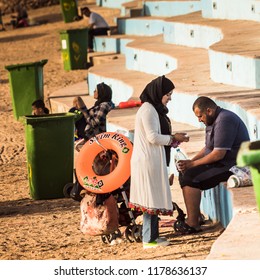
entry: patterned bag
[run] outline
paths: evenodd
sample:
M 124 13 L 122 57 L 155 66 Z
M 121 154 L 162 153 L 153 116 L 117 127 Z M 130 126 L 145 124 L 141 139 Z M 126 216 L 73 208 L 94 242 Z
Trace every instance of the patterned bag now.
M 109 198 L 105 197 L 100 203 L 97 203 L 98 196 L 94 194 L 86 194 L 82 200 L 80 206 L 81 212 L 81 216 L 80 229 L 82 233 L 87 234 L 92 236 L 103 235 L 107 235 L 112 233 L 118 229 L 119 225 L 119 215 L 118 211 L 117 202 L 113 195 L 109 195 Z

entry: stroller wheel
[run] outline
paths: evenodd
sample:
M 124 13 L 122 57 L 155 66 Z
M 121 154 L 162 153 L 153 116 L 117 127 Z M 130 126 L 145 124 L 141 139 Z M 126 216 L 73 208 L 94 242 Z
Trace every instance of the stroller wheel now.
M 68 183 L 64 186 L 63 191 L 63 193 L 66 198 L 70 198 L 70 194 L 72 189 L 74 185 L 74 183 Z
M 135 241 L 139 243 L 140 242 L 142 242 L 142 226 L 140 225 L 134 225 L 132 229 L 132 236 Z
M 128 225 L 125 231 L 125 236 L 128 241 L 132 243 L 135 242 L 135 238 L 134 240 L 132 233 L 133 227 L 132 225 Z
M 110 243 L 112 239 L 112 235 L 110 234 L 108 235 L 101 235 L 101 239 L 103 243 L 107 244 L 111 244 Z
M 120 229 L 119 231 L 119 229 L 114 232 L 114 233 L 106 235 L 101 235 L 101 239 L 103 243 L 108 244 L 110 244 L 112 240 L 117 240 L 115 239 L 122 236 Z
M 122 234 L 120 230 L 118 229 L 113 233 L 112 234 L 112 239 L 114 239 L 122 237 Z

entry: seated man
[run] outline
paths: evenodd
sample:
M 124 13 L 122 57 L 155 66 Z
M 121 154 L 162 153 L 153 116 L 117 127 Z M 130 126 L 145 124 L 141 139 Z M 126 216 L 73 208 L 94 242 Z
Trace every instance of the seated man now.
M 93 40 L 94 36 L 103 35 L 107 35 L 107 31 L 110 30 L 108 23 L 105 20 L 102 16 L 94 12 L 91 12 L 88 7 L 85 7 L 81 9 L 81 12 L 84 17 L 85 16 L 89 18 L 89 22 L 88 26 L 89 30 L 89 36 L 88 40 L 89 48 L 88 52 L 93 52 Z
M 178 162 L 178 166 L 180 173 L 179 179 L 182 190 L 187 212 L 187 220 L 182 222 L 176 222 L 174 226 L 175 230 L 183 234 L 188 234 L 200 231 L 200 211 L 201 191 L 215 187 L 221 182 L 227 180 L 232 173 L 228 170 L 236 164 L 236 159 L 238 151 L 242 142 L 249 141 L 249 136 L 247 128 L 241 119 L 234 113 L 228 110 L 218 107 L 214 101 L 207 97 L 201 96 L 193 103 L 193 110 L 199 121 L 204 123 L 206 127 L 205 147 L 194 157 L 190 160 L 182 160 Z

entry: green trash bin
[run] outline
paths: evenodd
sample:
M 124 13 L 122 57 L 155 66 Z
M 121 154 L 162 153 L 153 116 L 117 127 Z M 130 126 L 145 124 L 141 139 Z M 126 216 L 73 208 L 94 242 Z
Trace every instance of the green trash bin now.
M 26 150 L 27 156 L 28 177 L 31 197 L 36 200 L 41 199 L 51 199 L 64 197 L 63 192 L 64 186 L 69 182 L 73 182 L 73 168 L 74 146 L 74 123 L 75 115 L 72 113 L 58 113 L 60 114 L 55 114 L 36 116 L 29 115 L 23 117 L 25 125 Z
M 239 152 L 237 156 L 237 164 L 240 166 L 249 166 L 252 177 L 252 178 L 256 200 L 258 206 L 259 212 L 260 210 L 260 141 L 256 141 L 252 142 L 251 143 L 250 141 L 242 143 Z
M 80 69 L 87 69 L 87 60 L 88 38 L 88 28 L 85 28 L 81 29 L 75 29 L 60 31 L 61 44 L 62 56 L 65 71 Z
M 73 22 L 78 15 L 78 11 L 77 2 L 76 0 L 61 0 L 60 3 L 62 11 L 63 19 L 65 23 L 68 23 Z
M 30 115 L 32 111 L 32 104 L 35 100 L 39 99 L 43 99 L 44 86 L 43 83 L 43 67 L 49 60 L 42 60 L 40 61 L 31 63 L 11 65 L 5 66 L 5 69 L 9 71 L 8 75 L 9 79 L 10 89 L 12 102 L 13 112 L 15 119 L 18 120 L 20 116 Z

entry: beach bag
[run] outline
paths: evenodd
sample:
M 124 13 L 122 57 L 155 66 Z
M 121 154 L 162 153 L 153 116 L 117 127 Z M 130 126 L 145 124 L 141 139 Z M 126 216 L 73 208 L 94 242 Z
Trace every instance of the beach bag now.
M 102 235 L 106 235 L 110 234 L 114 232 L 118 229 L 119 225 L 119 214 L 116 200 L 113 195 L 108 195 L 103 196 L 103 199 L 100 199 L 100 195 L 90 194 L 86 194 L 81 201 L 80 208 L 81 214 L 80 229 L 82 233 L 93 236 Z

